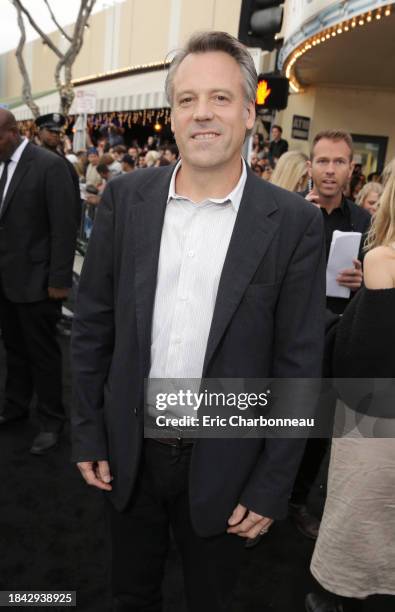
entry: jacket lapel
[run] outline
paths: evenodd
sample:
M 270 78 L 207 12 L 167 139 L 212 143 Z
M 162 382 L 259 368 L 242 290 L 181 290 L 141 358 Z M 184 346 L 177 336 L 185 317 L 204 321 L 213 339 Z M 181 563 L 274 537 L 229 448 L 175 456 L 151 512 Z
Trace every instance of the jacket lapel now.
M 15 191 L 22 180 L 25 174 L 29 168 L 32 161 L 33 157 L 31 149 L 34 145 L 28 143 L 23 151 L 12 177 L 11 181 L 8 188 L 1 211 L 0 218 L 4 215 L 15 192 Z
M 174 167 L 170 167 L 158 172 L 154 182 L 151 173 L 149 179 L 140 186 L 139 193 L 140 201 L 133 207 L 132 222 L 134 237 L 136 270 L 135 275 L 135 291 L 137 326 L 140 350 L 143 357 L 143 375 L 147 376 L 148 372 L 150 353 L 152 316 L 155 296 L 158 265 L 162 230 L 170 181 Z
M 277 222 L 269 217 L 278 209 L 271 191 L 264 182 L 253 175 L 251 171 L 248 171 L 248 177 L 220 279 L 215 307 L 207 345 L 203 371 L 203 377 L 210 361 L 250 281 L 269 246 L 278 227 Z

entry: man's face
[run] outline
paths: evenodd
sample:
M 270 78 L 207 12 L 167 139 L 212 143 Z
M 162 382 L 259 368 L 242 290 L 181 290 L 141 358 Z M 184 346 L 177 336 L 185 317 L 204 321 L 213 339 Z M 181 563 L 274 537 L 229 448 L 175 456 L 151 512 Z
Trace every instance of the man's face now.
M 279 129 L 275 127 L 273 127 L 272 130 L 272 139 L 275 140 L 279 140 L 281 137 L 281 133 Z
M 47 128 L 42 128 L 39 133 L 40 139 L 42 143 L 46 146 L 50 148 L 57 148 L 61 141 L 61 136 L 60 132 L 51 130 Z
M 128 150 L 128 154 L 135 159 L 137 158 L 137 153 L 138 155 L 137 149 L 134 147 L 130 147 Z
M 350 148 L 344 140 L 335 141 L 323 138 L 317 143 L 314 148 L 312 161 L 308 161 L 308 166 L 309 176 L 312 178 L 316 192 L 324 197 L 328 198 L 337 197 L 342 193 L 351 177 L 353 169 L 353 165 L 350 158 L 351 154 Z
M 233 58 L 224 52 L 206 52 L 208 53 L 190 54 L 184 59 L 176 71 L 173 84 L 173 100 L 171 124 L 184 165 L 199 169 L 218 167 L 224 167 L 240 157 L 246 130 L 253 128 L 255 117 L 255 106 L 253 102 L 247 103 L 245 99 L 242 74 L 239 66 Z
M 99 156 L 95 153 L 89 153 L 88 156 L 88 162 L 95 166 L 97 165 L 99 160 Z
M 18 145 L 18 134 L 14 130 L 4 127 L 0 125 L 0 162 L 3 162 L 9 159 L 14 151 Z
M 176 156 L 168 149 L 167 148 L 164 152 L 163 157 L 170 163 L 174 163 L 176 160 Z

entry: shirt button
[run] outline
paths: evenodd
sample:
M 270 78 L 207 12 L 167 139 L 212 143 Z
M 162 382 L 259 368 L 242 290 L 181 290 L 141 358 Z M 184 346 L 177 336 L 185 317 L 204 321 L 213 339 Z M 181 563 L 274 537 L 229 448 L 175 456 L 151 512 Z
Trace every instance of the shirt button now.
M 191 251 L 188 251 L 188 256 L 191 258 L 195 256 L 195 252 L 193 250 L 189 250 Z
M 182 340 L 180 337 L 178 337 L 174 339 L 174 343 L 177 344 L 181 344 Z

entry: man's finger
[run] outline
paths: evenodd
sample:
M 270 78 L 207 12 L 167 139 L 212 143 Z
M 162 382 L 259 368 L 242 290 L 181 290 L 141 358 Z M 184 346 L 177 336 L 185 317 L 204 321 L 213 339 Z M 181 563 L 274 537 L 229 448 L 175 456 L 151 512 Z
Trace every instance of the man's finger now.
M 98 471 L 100 479 L 105 483 L 110 483 L 113 478 L 111 475 L 108 461 L 98 461 Z
M 102 490 L 111 491 L 112 489 L 111 485 L 107 484 L 98 478 L 95 473 L 95 462 L 81 462 L 76 464 L 81 473 L 85 481 L 88 485 L 96 487 Z
M 362 265 L 361 261 L 357 259 L 353 259 L 353 263 L 354 265 L 356 270 L 362 270 Z
M 245 537 L 251 539 L 255 539 L 257 536 L 262 535 L 261 532 L 263 530 L 268 531 L 273 521 L 272 519 L 265 518 L 253 527 L 245 534 L 241 534 L 240 533 L 241 537 Z
M 253 512 L 249 512 L 243 521 L 236 525 L 227 529 L 228 533 L 245 533 L 249 531 L 253 526 L 262 520 L 262 516 L 259 515 Z
M 231 516 L 228 520 L 228 524 L 232 526 L 236 525 L 241 522 L 247 511 L 246 507 L 241 504 L 238 504 L 234 510 Z

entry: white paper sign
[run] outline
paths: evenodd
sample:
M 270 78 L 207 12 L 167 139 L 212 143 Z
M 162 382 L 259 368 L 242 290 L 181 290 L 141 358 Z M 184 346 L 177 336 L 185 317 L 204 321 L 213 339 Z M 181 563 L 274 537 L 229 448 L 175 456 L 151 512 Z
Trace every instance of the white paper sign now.
M 76 92 L 75 101 L 75 112 L 78 114 L 94 114 L 96 111 L 96 94 L 93 92 L 89 92 L 80 90 Z
M 362 234 L 359 232 L 343 232 L 335 229 L 332 238 L 326 272 L 326 296 L 331 297 L 350 298 L 350 289 L 339 285 L 336 279 L 340 272 L 346 269 L 353 268 L 353 259 L 358 258 Z

